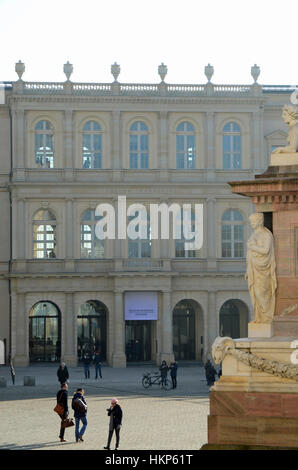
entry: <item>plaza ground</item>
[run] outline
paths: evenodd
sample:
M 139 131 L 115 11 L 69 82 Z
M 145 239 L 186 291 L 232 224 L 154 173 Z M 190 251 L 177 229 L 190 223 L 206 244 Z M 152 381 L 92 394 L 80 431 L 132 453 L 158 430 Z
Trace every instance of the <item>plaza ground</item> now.
M 112 397 L 117 397 L 123 410 L 123 422 L 120 438 L 120 450 L 197 450 L 207 442 L 207 416 L 209 412 L 209 389 L 206 384 L 203 366 L 196 365 L 180 365 L 178 372 L 178 384 L 177 389 L 165 391 L 156 386 L 144 390 L 141 383 L 143 372 L 157 370 L 156 366 L 130 366 L 125 369 L 106 367 L 102 369 L 103 378 L 94 380 L 94 369 L 91 369 L 91 378 L 86 380 L 81 366 L 70 368 L 69 399 L 78 387 L 84 388 L 88 406 L 88 426 L 82 443 L 75 443 L 74 427 L 65 430 L 66 443 L 59 443 L 60 418 L 53 411 L 56 401 L 56 394 L 60 387 L 56 374 L 58 365 L 34 365 L 24 368 L 16 368 L 16 376 L 15 385 L 12 384 L 9 367 L 0 366 L 0 376 L 5 377 L 8 386 L 0 388 L 0 449 L 33 450 L 101 450 L 106 445 L 109 421 L 106 410 L 109 406 Z M 24 376 L 35 376 L 35 386 L 23 386 Z M 115 441 L 113 436 L 111 448 L 114 448 Z M 70 408 L 70 417 L 74 413 Z

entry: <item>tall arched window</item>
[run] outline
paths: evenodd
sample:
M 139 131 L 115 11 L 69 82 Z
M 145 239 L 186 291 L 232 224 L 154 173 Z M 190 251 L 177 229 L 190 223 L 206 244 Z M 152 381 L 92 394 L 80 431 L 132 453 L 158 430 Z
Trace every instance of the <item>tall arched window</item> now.
M 95 121 L 89 121 L 83 126 L 82 146 L 83 168 L 98 169 L 102 167 L 102 129 L 99 123 Z
M 192 233 L 195 233 L 195 214 L 192 209 L 190 213 L 191 217 L 191 220 L 187 220 L 188 227 L 184 227 L 184 218 L 185 216 L 182 209 L 181 215 L 177 216 L 176 220 L 176 224 L 180 226 L 181 234 L 181 238 L 175 240 L 175 257 L 180 258 L 196 258 L 196 250 L 190 250 L 186 249 L 185 244 L 194 242 L 195 238 L 193 235 L 193 239 L 185 238 L 186 229 L 189 230 L 190 228 Z
M 31 308 L 29 316 L 29 354 L 30 362 L 56 362 L 60 361 L 61 353 L 61 316 L 60 311 L 56 305 L 51 302 L 45 301 L 40 301 Z
M 41 120 L 36 124 L 35 129 L 35 161 L 38 167 L 43 168 L 54 168 L 54 131 L 53 127 L 49 121 L 45 120 Z
M 50 210 L 40 210 L 33 216 L 33 257 L 38 259 L 47 258 L 56 258 L 56 218 Z
M 233 122 L 229 122 L 224 126 L 223 131 L 222 143 L 223 157 L 223 169 L 242 169 L 241 154 L 241 131 L 240 127 L 237 123 Z
M 147 238 L 141 238 L 133 239 L 128 236 L 128 258 L 147 258 L 151 257 L 151 251 L 152 245 L 150 223 L 150 219 L 149 215 L 142 212 L 136 212 L 134 216 L 128 216 L 129 222 L 136 218 L 141 217 L 141 222 L 146 230 L 146 234 Z M 135 232 L 143 233 L 138 223 L 135 228 Z
M 149 140 L 148 127 L 143 121 L 137 121 L 132 124 L 130 128 L 129 139 L 129 143 L 130 169 L 148 169 L 149 165 Z
M 88 209 L 84 212 L 81 221 L 81 258 L 104 258 L 104 241 L 97 238 L 95 231 L 96 224 L 103 216 L 95 216 L 95 210 Z
M 186 121 L 179 124 L 176 129 L 176 165 L 177 169 L 195 169 L 195 160 L 196 156 L 195 145 L 195 131 L 193 125 Z
M 243 218 L 240 212 L 236 210 L 226 210 L 222 217 L 222 257 L 229 258 L 240 258 L 244 257 L 244 225 Z

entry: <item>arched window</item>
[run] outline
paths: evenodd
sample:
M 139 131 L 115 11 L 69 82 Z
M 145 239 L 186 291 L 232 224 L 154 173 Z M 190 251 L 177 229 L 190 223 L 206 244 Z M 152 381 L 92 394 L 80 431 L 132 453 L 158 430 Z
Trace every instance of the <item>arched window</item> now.
M 35 129 L 35 161 L 38 167 L 43 168 L 54 168 L 54 131 L 52 126 L 50 122 L 46 120 L 41 120 L 36 124 Z
M 103 303 L 97 300 L 88 300 L 87 302 L 80 306 L 77 319 L 78 359 L 81 361 L 85 353 L 89 353 L 92 357 L 96 351 L 100 352 L 102 359 L 106 359 L 107 328 L 107 319 L 108 309 Z
M 243 218 L 240 212 L 236 210 L 226 210 L 222 217 L 222 257 L 229 258 L 240 258 L 244 257 L 244 225 Z
M 195 169 L 195 160 L 196 156 L 195 145 L 195 131 L 193 125 L 186 121 L 179 124 L 176 129 L 176 165 L 177 169 Z
M 95 121 L 89 121 L 83 126 L 82 151 L 83 163 L 83 168 L 88 169 L 98 169 L 102 167 L 102 129 L 99 123 Z
M 104 240 L 100 240 L 96 235 L 95 230 L 96 225 L 99 220 L 102 219 L 102 216 L 95 216 L 95 210 L 90 209 L 85 211 L 82 217 L 81 224 L 81 258 L 104 258 Z
M 60 361 L 61 353 L 61 315 L 58 307 L 51 302 L 46 301 L 42 301 L 37 303 L 31 308 L 29 316 L 29 353 L 30 361 L 35 362 L 55 362 Z
M 38 259 L 47 258 L 56 258 L 56 218 L 50 210 L 40 210 L 33 216 L 33 257 Z
M 180 258 L 196 258 L 196 250 L 189 250 L 185 248 L 185 244 L 194 242 L 195 236 L 191 239 L 185 237 L 186 231 L 190 229 L 192 233 L 195 233 L 195 214 L 193 210 L 190 211 L 191 220 L 187 220 L 187 227 L 184 227 L 184 215 L 182 209 L 181 216 L 177 216 L 176 220 L 176 224 L 181 226 L 180 227 L 181 239 L 175 239 L 175 257 Z
M 133 239 L 128 236 L 128 258 L 147 258 L 151 257 L 151 251 L 152 245 L 150 223 L 150 218 L 148 214 L 143 213 L 143 211 L 139 211 L 141 212 L 136 212 L 134 216 L 128 216 L 129 222 L 136 218 L 141 217 L 141 223 L 145 226 L 147 238 L 141 238 Z M 142 233 L 142 231 L 138 224 L 135 228 L 135 232 L 139 232 Z
M 233 122 L 229 122 L 224 126 L 223 131 L 222 141 L 223 159 L 223 169 L 242 169 L 241 154 L 241 131 L 240 127 L 237 123 Z
M 220 336 L 227 336 L 233 338 L 242 338 L 247 336 L 248 313 L 248 309 L 246 304 L 242 301 L 237 299 L 228 299 L 222 306 L 220 310 L 219 316 Z
M 132 124 L 130 128 L 129 139 L 129 143 L 130 169 L 148 169 L 149 165 L 149 138 L 148 129 L 145 123 L 141 121 L 137 121 Z

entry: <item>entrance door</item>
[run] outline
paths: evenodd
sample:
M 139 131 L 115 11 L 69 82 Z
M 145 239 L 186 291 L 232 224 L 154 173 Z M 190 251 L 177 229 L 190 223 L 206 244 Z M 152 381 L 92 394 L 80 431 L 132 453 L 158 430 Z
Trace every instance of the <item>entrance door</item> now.
M 49 302 L 39 302 L 30 310 L 29 327 L 29 356 L 31 362 L 56 362 L 60 361 L 61 349 L 61 339 L 60 316 L 58 308 L 53 304 Z
M 82 360 L 85 353 L 87 352 L 92 356 L 96 351 L 100 352 L 103 360 L 106 360 L 106 308 L 104 304 L 98 301 L 89 301 L 81 306 L 77 320 L 77 335 L 78 359 Z
M 173 349 L 174 355 L 176 360 L 196 360 L 195 325 L 195 312 L 193 307 L 190 302 L 185 301 L 178 302 L 173 312 Z
M 128 362 L 149 361 L 151 360 L 151 321 L 147 320 L 127 320 L 125 325 L 126 339 L 126 358 Z

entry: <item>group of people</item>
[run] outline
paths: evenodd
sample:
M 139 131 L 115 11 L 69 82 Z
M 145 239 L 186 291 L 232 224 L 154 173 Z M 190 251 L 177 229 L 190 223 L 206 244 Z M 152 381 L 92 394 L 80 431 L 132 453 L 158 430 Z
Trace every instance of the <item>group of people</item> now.
M 95 372 L 95 379 L 102 378 L 102 372 L 101 368 L 102 364 L 102 359 L 101 354 L 97 351 L 93 357 L 88 354 L 89 353 L 84 354 L 83 358 L 83 362 L 85 379 L 90 379 L 90 369 L 93 361 Z M 57 371 L 57 376 L 60 383 L 67 383 L 69 379 L 69 373 L 67 367 L 63 361 Z
M 72 399 L 71 406 L 74 411 L 75 425 L 75 439 L 76 443 L 83 442 L 84 438 L 83 437 L 87 427 L 87 403 L 83 388 L 78 388 L 74 394 Z M 120 431 L 122 423 L 122 409 L 118 402 L 117 398 L 112 398 L 110 407 L 106 410 L 110 418 L 107 445 L 103 448 L 109 451 L 114 430 L 116 435 L 115 451 L 118 449 L 120 440 Z M 61 389 L 57 393 L 57 404 L 61 405 L 62 408 L 59 414 L 61 419 L 60 434 L 59 433 L 60 442 L 66 442 L 64 437 L 65 433 L 64 421 L 68 419 L 69 414 L 68 401 L 68 383 L 61 383 Z
M 204 364 L 206 380 L 207 384 L 210 387 L 214 385 L 215 380 L 217 374 L 219 379 L 222 374 L 222 369 L 220 365 L 219 371 L 216 371 L 209 358 L 208 358 L 205 364 Z
M 159 369 L 161 376 L 161 380 L 163 384 L 166 379 L 167 379 L 167 374 L 170 369 L 170 374 L 172 382 L 172 387 L 174 390 L 177 386 L 177 373 L 178 365 L 176 361 L 172 362 L 171 363 L 169 367 L 164 359 L 159 368 Z

